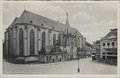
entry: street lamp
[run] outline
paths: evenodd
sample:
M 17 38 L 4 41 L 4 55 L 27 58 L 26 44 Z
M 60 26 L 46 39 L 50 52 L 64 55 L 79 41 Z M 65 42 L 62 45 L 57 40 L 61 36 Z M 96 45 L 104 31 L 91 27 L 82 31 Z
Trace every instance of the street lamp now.
M 77 47 L 77 51 L 78 59 L 78 67 L 77 72 L 79 73 L 80 72 L 79 63 L 79 47 Z
M 80 72 L 79 63 L 79 50 L 80 48 L 77 43 L 77 32 L 75 32 L 76 42 L 77 51 L 78 59 L 78 67 L 77 72 L 79 73 Z

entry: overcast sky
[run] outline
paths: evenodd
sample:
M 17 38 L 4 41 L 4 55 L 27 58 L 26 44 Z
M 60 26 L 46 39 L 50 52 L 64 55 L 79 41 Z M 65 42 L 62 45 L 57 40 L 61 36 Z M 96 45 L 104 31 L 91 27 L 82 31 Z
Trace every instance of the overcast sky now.
M 94 41 L 98 40 L 105 36 L 109 31 L 109 29 L 117 28 L 117 3 L 115 2 L 92 2 L 88 3 L 84 2 L 79 2 L 75 3 L 70 2 L 68 3 L 64 2 L 60 3 L 60 2 L 55 3 L 51 2 L 47 3 L 46 2 L 38 3 L 39 2 L 33 3 L 34 2 L 30 3 L 4 3 L 3 10 L 3 21 L 4 31 L 9 26 L 16 16 L 19 17 L 25 9 L 32 12 L 49 18 L 60 22 L 65 24 L 66 20 L 66 13 L 64 12 L 68 12 L 69 18 L 69 22 L 71 26 L 78 29 L 85 38 L 86 36 L 87 41 L 91 43 Z

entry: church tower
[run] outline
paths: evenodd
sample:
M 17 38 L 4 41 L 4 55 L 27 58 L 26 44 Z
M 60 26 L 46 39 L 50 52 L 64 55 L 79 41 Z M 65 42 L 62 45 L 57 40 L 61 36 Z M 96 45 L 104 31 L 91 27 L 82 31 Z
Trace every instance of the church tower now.
M 71 27 L 70 26 L 68 18 L 68 13 L 66 12 L 67 17 L 66 24 L 67 27 Z
M 65 31 L 64 29 L 65 33 L 64 31 L 65 37 L 64 36 L 65 44 L 67 47 L 68 45 L 69 41 L 68 43 L 69 39 L 70 27 L 69 21 L 68 18 L 68 13 L 66 11 L 67 20 L 66 18 Z
M 65 34 L 68 35 L 69 33 L 69 28 L 70 26 L 68 18 L 68 13 L 66 12 L 67 17 L 65 27 Z

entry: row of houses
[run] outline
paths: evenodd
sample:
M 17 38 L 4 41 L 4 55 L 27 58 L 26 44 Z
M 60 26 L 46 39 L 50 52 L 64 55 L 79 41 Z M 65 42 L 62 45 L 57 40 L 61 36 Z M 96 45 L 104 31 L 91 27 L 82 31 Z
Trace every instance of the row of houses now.
M 111 29 L 109 33 L 104 37 L 100 40 L 95 41 L 92 46 L 93 50 L 93 54 L 92 52 L 93 56 L 93 60 L 96 60 L 109 63 L 113 64 L 117 64 L 117 29 Z
M 65 15 L 67 15 L 66 24 L 59 23 L 59 21 L 55 21 L 40 15 L 25 10 L 19 18 L 17 16 L 14 20 L 10 26 L 6 29 L 5 34 L 4 48 L 4 52 L 3 52 L 5 60 L 14 63 L 22 63 L 35 62 L 46 63 L 62 61 L 69 60 L 77 59 L 79 54 L 80 58 L 85 58 L 87 53 L 86 52 L 86 38 L 76 29 L 70 26 L 68 18 L 68 14 Z

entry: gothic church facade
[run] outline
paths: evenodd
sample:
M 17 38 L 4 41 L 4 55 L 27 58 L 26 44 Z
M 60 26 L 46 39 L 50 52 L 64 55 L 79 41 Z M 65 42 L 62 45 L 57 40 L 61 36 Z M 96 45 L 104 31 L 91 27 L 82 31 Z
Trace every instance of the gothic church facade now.
M 85 47 L 86 39 L 78 30 L 74 28 L 69 25 L 68 17 L 68 13 L 67 15 L 66 24 L 58 23 L 60 22 L 56 21 L 50 19 L 33 13 L 25 10 L 19 18 L 15 18 L 11 25 L 6 29 L 5 36 L 4 49 L 5 49 L 3 54 L 5 54 L 6 60 L 10 62 L 17 63 L 22 63 L 35 62 L 46 63 L 63 61 L 68 60 L 76 59 L 77 57 L 78 50 L 79 48 L 83 48 Z

